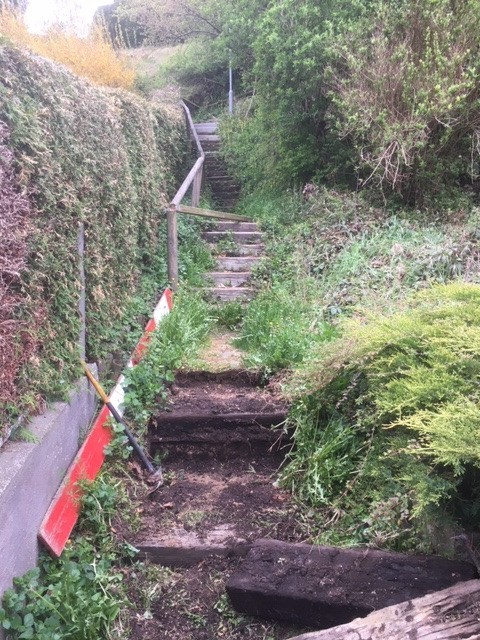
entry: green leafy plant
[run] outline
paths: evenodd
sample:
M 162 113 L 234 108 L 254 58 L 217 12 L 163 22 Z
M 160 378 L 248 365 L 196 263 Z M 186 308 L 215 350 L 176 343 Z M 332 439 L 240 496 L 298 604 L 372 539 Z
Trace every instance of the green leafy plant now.
M 115 570 L 114 565 L 120 561 L 125 551 L 117 546 L 112 532 L 111 521 L 116 513 L 119 503 L 119 486 L 101 476 L 94 484 L 84 484 L 83 511 L 79 536 L 70 544 L 59 559 L 53 559 L 45 554 L 40 557 L 39 566 L 14 581 L 14 588 L 6 591 L 0 613 L 0 623 L 9 640 L 31 639 L 38 640 L 96 640 L 100 637 L 110 638 L 125 599 L 121 572 Z
M 212 325 L 208 304 L 202 298 L 200 293 L 186 290 L 177 294 L 173 310 L 161 322 L 154 333 L 146 354 L 135 368 L 126 370 L 124 386 L 126 390 L 125 399 L 127 415 L 131 416 L 140 427 L 145 425 L 157 406 L 161 406 L 166 398 L 166 386 L 174 381 L 174 372 L 194 358 L 205 341 Z

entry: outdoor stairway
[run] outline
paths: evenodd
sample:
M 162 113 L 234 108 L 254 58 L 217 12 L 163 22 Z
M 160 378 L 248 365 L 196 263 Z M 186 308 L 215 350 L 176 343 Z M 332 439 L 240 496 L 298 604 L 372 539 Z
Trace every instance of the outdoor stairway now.
M 218 122 L 195 123 L 195 129 L 197 133 L 201 144 L 205 153 L 205 182 L 210 188 L 215 208 L 222 211 L 230 211 L 234 209 L 238 199 L 240 191 L 240 187 L 236 180 L 229 175 L 227 166 L 219 153 L 220 138 L 218 134 Z
M 206 274 L 207 278 L 213 284 L 208 289 L 211 297 L 219 301 L 250 300 L 254 293 L 253 287 L 249 286 L 252 269 L 262 259 L 263 247 L 263 235 L 259 230 L 257 224 L 253 222 L 229 222 L 223 221 L 216 223 L 215 228 L 202 234 L 203 239 L 208 242 L 213 253 L 216 257 L 216 270 Z

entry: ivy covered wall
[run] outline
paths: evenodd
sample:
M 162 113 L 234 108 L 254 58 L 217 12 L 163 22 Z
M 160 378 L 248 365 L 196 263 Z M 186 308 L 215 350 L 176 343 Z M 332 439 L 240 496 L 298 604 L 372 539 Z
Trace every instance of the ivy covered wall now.
M 138 309 L 138 295 L 146 278 L 160 289 L 165 283 L 165 243 L 162 212 L 182 175 L 187 146 L 183 115 L 178 104 L 150 103 L 125 91 L 100 89 L 80 79 L 59 65 L 6 45 L 0 48 L 0 168 L 6 197 L 0 201 L 0 225 L 1 247 L 5 258 L 0 261 L 0 354 L 0 434 L 19 412 L 37 411 L 47 399 L 63 396 L 78 373 L 80 317 L 78 310 L 80 287 L 77 243 L 80 223 L 84 224 L 87 322 L 87 358 L 94 361 L 127 343 L 131 317 Z

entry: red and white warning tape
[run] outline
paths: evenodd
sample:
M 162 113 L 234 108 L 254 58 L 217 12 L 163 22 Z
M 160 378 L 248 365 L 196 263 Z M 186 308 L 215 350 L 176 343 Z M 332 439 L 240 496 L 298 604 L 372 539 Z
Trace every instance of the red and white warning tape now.
M 45 516 L 40 528 L 39 539 L 56 557 L 60 556 L 78 519 L 80 508 L 81 489 L 78 485 L 79 480 L 94 480 L 101 468 L 105 459 L 105 447 L 111 442 L 113 435 L 108 423 L 111 416 L 108 408 L 104 406 L 95 421 L 85 441 L 75 457 Z M 173 305 L 173 294 L 168 288 L 162 296 L 153 313 L 153 317 L 148 323 L 143 334 L 134 351 L 126 367 L 133 368 L 142 359 L 151 337 L 152 332 L 156 329 L 162 318 L 166 316 L 171 310 Z M 118 379 L 109 397 L 110 401 L 118 412 L 123 415 L 125 394 L 123 386 L 125 378 L 122 374 Z

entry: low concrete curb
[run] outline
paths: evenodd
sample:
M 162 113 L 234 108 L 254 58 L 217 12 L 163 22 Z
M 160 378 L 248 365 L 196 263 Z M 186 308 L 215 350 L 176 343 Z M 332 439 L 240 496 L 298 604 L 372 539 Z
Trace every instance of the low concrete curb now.
M 5 590 L 11 586 L 13 577 L 21 575 L 36 565 L 39 548 L 37 537 L 42 520 L 67 470 L 78 450 L 80 438 L 86 431 L 94 415 L 96 403 L 95 395 L 86 379 L 77 382 L 67 402 L 54 403 L 46 413 L 33 419 L 28 427 L 37 442 L 7 442 L 0 451 L 0 599 Z M 0 638 L 4 637 L 0 629 Z

